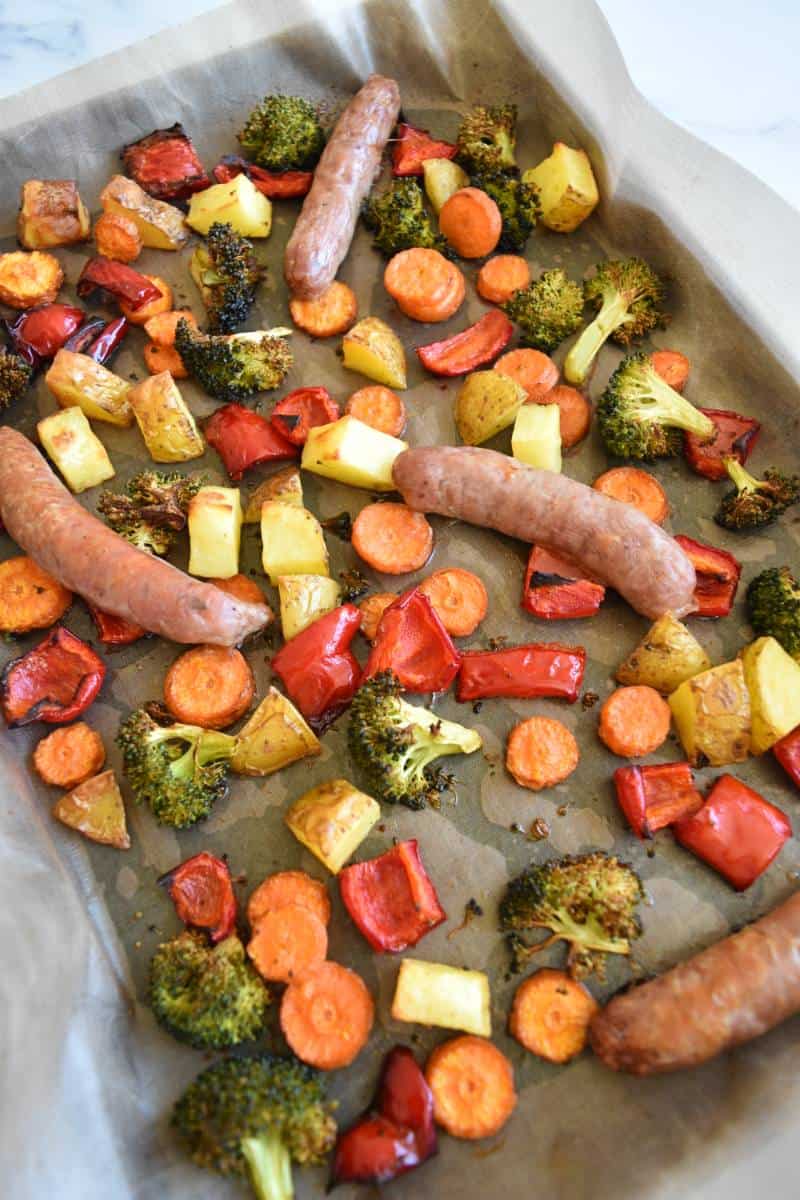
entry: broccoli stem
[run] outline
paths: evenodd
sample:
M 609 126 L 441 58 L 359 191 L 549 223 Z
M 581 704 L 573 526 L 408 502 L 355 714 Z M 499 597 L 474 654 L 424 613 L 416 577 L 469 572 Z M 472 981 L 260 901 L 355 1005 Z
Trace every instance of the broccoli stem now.
M 274 1130 L 270 1130 L 259 1136 L 244 1138 L 240 1144 L 241 1151 L 247 1164 L 250 1182 L 258 1200 L 293 1200 L 294 1194 L 290 1154 L 279 1133 Z
M 628 319 L 629 305 L 620 293 L 615 293 L 613 298 L 605 300 L 598 315 L 583 331 L 568 353 L 564 363 L 565 378 L 572 384 L 583 384 L 586 380 L 596 357 L 608 337 Z
M 739 460 L 732 456 L 725 456 L 723 460 L 725 468 L 730 478 L 736 487 L 739 493 L 750 491 L 757 491 L 759 487 L 759 481 L 757 480 L 747 472 Z
M 236 739 L 230 735 L 220 732 L 205 730 L 197 742 L 196 755 L 196 763 L 199 768 L 211 762 L 223 759 L 230 759 Z

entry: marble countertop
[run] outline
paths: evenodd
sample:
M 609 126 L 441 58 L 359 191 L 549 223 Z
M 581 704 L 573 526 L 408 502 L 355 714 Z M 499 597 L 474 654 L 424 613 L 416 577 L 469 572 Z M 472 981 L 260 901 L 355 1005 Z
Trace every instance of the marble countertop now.
M 668 5 L 651 0 L 599 0 L 638 88 L 663 113 L 754 172 L 794 206 L 800 209 L 800 91 L 797 85 L 796 53 L 800 42 L 800 4 L 795 0 L 770 0 L 766 5 L 750 0 L 674 0 Z M 23 14 L 21 0 L 0 0 L 0 96 L 11 94 L 215 7 L 213 0 L 140 0 L 105 0 L 101 13 L 93 0 L 26 0 Z

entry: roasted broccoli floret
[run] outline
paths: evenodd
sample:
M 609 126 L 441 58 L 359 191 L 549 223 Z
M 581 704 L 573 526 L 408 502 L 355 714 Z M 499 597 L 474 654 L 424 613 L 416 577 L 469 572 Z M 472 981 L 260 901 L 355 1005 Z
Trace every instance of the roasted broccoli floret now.
M 284 338 L 288 330 L 259 331 L 230 335 L 206 335 L 193 330 L 184 318 L 177 322 L 175 346 L 187 369 L 205 391 L 216 399 L 228 402 L 240 402 L 258 392 L 270 390 L 279 387 L 293 363 L 293 355 Z
M 0 409 L 6 409 L 23 395 L 30 383 L 33 375 L 33 368 L 17 354 L 4 350 L 0 350 Z
M 104 491 L 98 499 L 98 510 L 113 530 L 141 549 L 157 555 L 166 555 L 170 549 L 176 533 L 185 528 L 189 503 L 204 482 L 201 476 L 184 476 L 179 473 L 164 473 L 145 471 L 132 478 L 128 485 L 126 494 Z
M 598 265 L 595 274 L 584 286 L 585 301 L 600 310 L 570 349 L 564 364 L 565 376 L 570 383 L 583 384 L 588 377 L 594 360 L 605 341 L 610 338 L 625 347 L 667 321 L 661 307 L 665 286 L 647 263 L 637 257 L 625 260 L 610 260 Z
M 515 167 L 515 151 L 517 108 L 513 103 L 494 106 L 477 105 L 463 118 L 458 132 L 456 159 L 470 174 L 487 171 L 509 170 Z
M 254 302 L 256 289 L 263 272 L 256 259 L 251 242 L 235 232 L 230 224 L 217 222 L 210 226 L 205 245 L 197 246 L 189 263 L 190 272 L 201 293 L 207 311 L 209 329 L 214 333 L 227 333 L 233 331 L 246 320 Z
M 224 1174 L 247 1177 L 258 1200 L 289 1200 L 293 1197 L 292 1164 L 320 1164 L 336 1139 L 336 1126 L 332 1113 L 334 1105 L 326 1102 L 322 1077 L 295 1058 L 262 1055 L 226 1059 L 203 1071 L 189 1086 L 174 1107 L 171 1123 L 196 1165 Z
M 549 353 L 580 327 L 584 304 L 582 288 L 568 278 L 563 269 L 557 268 L 543 272 L 539 279 L 518 291 L 501 306 L 506 313 L 521 329 L 523 343 Z
M 768 568 L 757 575 L 749 584 L 746 596 L 749 619 L 756 636 L 770 636 L 775 638 L 790 655 L 800 662 L 800 584 L 787 565 L 779 568 Z
M 424 206 L 422 189 L 415 178 L 401 178 L 392 181 L 387 190 L 380 195 L 368 197 L 362 208 L 362 217 L 365 224 L 374 234 L 373 245 L 387 257 L 414 247 L 431 248 L 447 254 L 447 244 L 444 238 L 436 232 Z
M 758 528 L 770 524 L 785 511 L 800 500 L 800 476 L 788 476 L 774 469 L 767 469 L 762 480 L 755 479 L 735 457 L 725 457 L 723 461 L 727 472 L 736 487 L 724 496 L 714 517 L 715 521 L 723 528 L 734 531 Z
M 241 940 L 232 935 L 212 947 L 203 933 L 187 930 L 177 937 L 159 946 L 151 960 L 149 990 L 150 1004 L 158 1021 L 178 1039 L 200 1049 L 222 1049 L 256 1037 L 262 1032 L 270 1002 L 270 994 L 257 971 L 248 961 Z
M 158 725 L 144 709 L 137 709 L 121 724 L 116 740 L 122 752 L 124 772 L 130 783 L 137 802 L 146 802 L 159 822 L 177 828 L 187 827 L 208 816 L 215 802 L 227 794 L 227 762 L 231 757 L 236 739 L 230 735 L 186 724 Z
M 402 803 L 413 809 L 423 808 L 428 799 L 450 786 L 447 776 L 432 765 L 438 758 L 448 755 L 473 752 L 481 748 L 482 741 L 477 733 L 403 700 L 397 678 L 389 671 L 376 674 L 360 687 L 350 707 L 348 738 L 351 753 L 371 792 L 386 803 Z
M 541 212 L 538 188 L 520 179 L 518 171 L 506 172 L 499 171 L 476 173 L 471 180 L 471 185 L 484 191 L 496 202 L 502 218 L 502 230 L 498 245 L 498 250 L 518 254 L 522 252 Z
M 271 171 L 310 170 L 315 166 L 324 148 L 325 138 L 316 108 L 303 98 L 283 95 L 269 95 L 253 110 L 238 137 L 241 147 L 260 166 Z
M 644 896 L 641 880 L 631 867 L 615 857 L 596 850 L 592 853 L 549 860 L 542 864 L 533 864 L 509 883 L 499 908 L 500 928 L 509 934 L 513 971 L 522 970 L 531 956 L 557 940 L 569 942 L 568 970 L 575 979 L 594 972 L 603 978 L 606 955 L 610 953 L 626 955 L 630 952 L 630 942 L 642 932 L 635 908 Z M 550 937 L 529 946 L 520 936 L 521 932 L 539 928 L 551 930 Z
M 597 408 L 598 421 L 601 435 L 609 452 L 623 458 L 646 460 L 679 454 L 682 446 L 681 430 L 685 430 L 708 440 L 715 435 L 715 426 L 709 418 L 665 382 L 654 369 L 647 354 L 638 353 L 625 358 L 612 376 Z

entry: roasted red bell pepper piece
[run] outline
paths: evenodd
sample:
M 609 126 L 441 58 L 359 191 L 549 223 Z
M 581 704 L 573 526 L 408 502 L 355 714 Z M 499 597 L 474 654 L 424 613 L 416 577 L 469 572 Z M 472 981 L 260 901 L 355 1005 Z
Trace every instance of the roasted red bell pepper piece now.
M 448 377 L 462 375 L 477 369 L 495 359 L 509 342 L 514 330 L 513 324 L 503 312 L 496 308 L 491 310 L 471 326 L 447 339 L 416 348 L 418 356 L 427 370 L 436 375 Z
M 56 725 L 72 721 L 86 710 L 98 694 L 105 675 L 105 664 L 90 646 L 64 628 L 60 626 L 53 630 L 32 650 L 7 664 L 0 678 L 2 715 L 11 729 L 37 720 Z
M 352 919 L 375 951 L 396 953 L 417 944 L 420 939 L 446 919 L 446 914 L 439 902 L 435 888 L 426 871 L 420 856 L 416 838 L 398 844 L 376 858 L 346 867 L 339 873 L 339 883 L 342 899 Z
M 84 322 L 66 341 L 63 348 L 76 353 L 85 353 L 89 346 L 93 344 L 106 326 L 105 320 L 101 317 L 87 317 Z
M 271 422 L 281 435 L 297 446 L 304 446 L 311 428 L 339 420 L 340 414 L 338 406 L 325 387 L 305 387 L 296 389 L 288 394 L 275 405 L 271 415 Z
M 219 454 L 231 479 L 237 482 L 246 470 L 261 463 L 297 458 L 300 451 L 265 418 L 239 404 L 231 403 L 216 410 L 205 425 L 204 430 L 207 441 Z
M 697 812 L 704 805 L 703 797 L 695 787 L 690 766 L 685 762 L 642 766 L 630 766 L 616 769 L 613 779 L 618 803 L 636 837 L 651 839 L 655 832 Z
M 397 128 L 395 138 L 392 145 L 392 175 L 397 176 L 423 176 L 423 164 L 425 160 L 436 158 L 453 159 L 457 149 L 456 144 L 433 139 L 427 131 L 413 126 L 405 122 L 399 122 Z
M 675 539 L 693 563 L 696 574 L 696 584 L 694 597 L 698 607 L 689 615 L 701 617 L 724 617 L 730 613 L 738 587 L 742 566 L 733 555 L 725 551 L 696 541 L 684 535 L 676 535 Z
M 416 587 L 402 594 L 382 615 L 364 672 L 364 680 L 386 669 L 391 671 L 405 690 L 415 693 L 443 692 L 447 690 L 458 672 L 460 656 L 439 617 L 427 597 Z
M 724 774 L 714 784 L 702 808 L 694 814 L 674 824 L 673 830 L 678 841 L 718 872 L 738 891 L 746 890 L 768 867 L 792 832 L 790 824 L 784 813 L 742 782 L 729 774 Z
M 316 732 L 321 732 L 331 724 L 349 704 L 360 683 L 361 668 L 349 648 L 360 626 L 361 614 L 357 606 L 347 603 L 326 614 L 289 640 L 272 659 L 272 668 L 282 681 L 290 698 Z
M 123 315 L 105 325 L 99 334 L 88 346 L 85 353 L 95 361 L 102 365 L 109 361 L 117 350 L 127 334 L 129 323 Z
M 780 764 L 798 788 L 800 788 L 800 725 L 773 746 L 773 753 Z
M 123 301 L 134 311 L 158 299 L 162 294 L 158 287 L 143 275 L 124 263 L 99 256 L 86 260 L 76 285 L 76 290 L 79 297 L 86 298 L 99 289 L 109 294 L 118 301 Z
M 456 694 L 459 702 L 498 697 L 523 699 L 541 697 L 563 698 L 572 704 L 578 697 L 585 669 L 586 653 L 585 648 L 543 643 L 522 645 L 494 651 L 473 651 L 463 653 L 458 677 Z
M 235 929 L 237 913 L 237 904 L 227 863 L 207 852 L 201 852 L 160 877 L 158 883 L 166 887 L 174 904 L 177 916 L 185 925 L 208 930 L 212 942 L 216 943 L 231 935 Z
M 121 646 L 131 644 L 147 635 L 148 631 L 142 627 L 129 622 L 122 618 L 106 612 L 99 609 L 87 601 L 87 607 L 97 630 L 99 640 L 104 644 Z
M 728 410 L 699 409 L 712 420 L 716 428 L 716 435 L 710 442 L 704 442 L 696 434 L 684 433 L 684 453 L 690 467 L 697 473 L 712 480 L 722 480 L 728 478 L 723 461 L 724 456 L 735 457 L 741 464 L 745 463 L 753 450 L 760 431 L 760 423 L 753 418 L 744 416 Z
M 541 619 L 547 620 L 584 618 L 594 616 L 605 598 L 605 589 L 603 585 L 581 577 L 579 569 L 542 547 L 534 545 L 531 549 L 524 579 L 522 606 L 526 611 Z
M 86 315 L 82 309 L 67 304 L 53 303 L 27 310 L 12 320 L 4 320 L 3 325 L 17 354 L 34 369 L 38 368 L 44 360 L 54 357 L 81 325 Z
M 125 170 L 149 195 L 161 200 L 183 199 L 209 186 L 211 181 L 204 169 L 191 140 L 180 123 L 176 122 L 171 128 L 155 130 L 137 141 L 124 146 L 121 155 Z
M 246 174 L 261 193 L 270 198 L 293 198 L 305 196 L 310 189 L 313 179 L 313 171 L 288 170 L 284 172 L 272 172 L 258 166 L 238 156 L 225 156 L 213 170 L 214 179 L 218 182 L 227 182 L 242 173 Z

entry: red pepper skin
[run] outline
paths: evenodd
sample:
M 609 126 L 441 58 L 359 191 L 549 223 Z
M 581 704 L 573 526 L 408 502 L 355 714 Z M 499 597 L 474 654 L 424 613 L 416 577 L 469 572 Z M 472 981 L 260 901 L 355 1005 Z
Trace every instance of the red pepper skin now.
M 38 720 L 52 724 L 62 724 L 72 721 L 86 710 L 98 694 L 105 676 L 106 666 L 91 647 L 61 626 L 53 630 L 32 650 L 7 664 L 0 677 L 0 687 L 2 714 L 10 729 Z
M 156 130 L 135 142 L 124 146 L 121 155 L 126 172 L 150 195 L 161 200 L 183 199 L 209 186 L 211 182 L 203 167 L 191 140 L 180 123 L 176 122 L 171 128 Z
M 86 298 L 98 289 L 110 294 L 117 300 L 123 301 L 134 311 L 159 298 L 162 293 L 150 280 L 124 263 L 98 256 L 88 260 L 84 265 L 76 285 L 76 290 L 79 297 Z
M 106 645 L 118 646 L 131 644 L 148 635 L 148 631 L 119 617 L 99 609 L 87 602 L 90 615 L 96 627 L 99 640 Z
M 780 764 L 798 788 L 800 788 L 800 725 L 773 746 L 773 753 Z
M 410 1049 L 404 1046 L 397 1046 L 389 1052 L 384 1060 L 378 1094 L 380 1110 L 390 1120 L 404 1127 L 412 1129 L 415 1135 L 417 1148 L 423 1161 L 435 1154 L 438 1148 L 434 1111 L 433 1095 L 423 1073 Z
M 398 177 L 423 175 L 423 164 L 425 160 L 433 158 L 453 159 L 457 149 L 456 145 L 448 142 L 433 139 L 426 130 L 420 129 L 401 121 L 397 126 L 396 137 L 392 146 L 392 175 Z
M 684 433 L 684 452 L 688 465 L 698 474 L 715 481 L 727 478 L 723 458 L 730 455 L 743 464 L 747 461 L 756 443 L 761 427 L 759 421 L 728 410 L 700 409 L 715 425 L 717 432 L 714 440 L 704 443 L 696 434 Z
M 159 878 L 158 883 L 167 887 L 178 917 L 185 925 L 208 930 L 211 942 L 216 943 L 231 935 L 235 929 L 237 913 L 237 904 L 227 863 L 207 852 L 201 852 Z
M 790 824 L 784 813 L 765 800 L 759 794 L 731 775 L 725 773 L 716 781 L 703 806 L 696 814 L 674 824 L 673 830 L 678 841 L 719 873 L 739 892 L 750 887 L 774 859 L 792 832 Z
M 88 347 L 85 353 L 95 361 L 102 365 L 109 361 L 121 344 L 127 333 L 129 324 L 125 316 L 121 316 L 105 325 L 102 331 Z
M 238 156 L 224 156 L 220 162 L 213 170 L 214 179 L 218 182 L 227 182 L 242 173 L 246 174 L 261 193 L 270 198 L 295 198 L 305 196 L 310 189 L 314 173 L 309 171 L 290 170 L 283 172 L 271 172 L 245 160 Z
M 88 317 L 80 327 L 64 344 L 63 348 L 76 353 L 85 353 L 88 348 L 96 340 L 98 336 L 106 327 L 106 323 L 102 317 Z
M 420 939 L 446 919 L 446 914 L 440 904 L 434 887 L 421 860 L 416 838 L 398 844 L 377 858 L 346 867 L 339 873 L 339 883 L 342 899 L 352 919 L 375 951 L 396 953 L 417 944 Z
M 613 777 L 618 803 L 633 832 L 641 839 L 651 839 L 655 832 L 697 812 L 704 804 L 703 797 L 695 787 L 689 763 L 682 762 L 645 766 L 630 766 L 617 769 Z
M 550 620 L 587 618 L 595 615 L 605 597 L 605 589 L 602 585 L 580 577 L 575 567 L 542 547 L 533 545 L 530 552 L 523 585 L 522 608 L 539 619 Z
M 244 472 L 260 463 L 298 458 L 299 450 L 265 418 L 239 404 L 231 403 L 216 410 L 205 425 L 204 430 L 207 442 L 218 452 L 231 479 L 237 481 L 241 479 Z
M 473 325 L 447 339 L 416 348 L 418 357 L 427 370 L 438 376 L 450 377 L 466 374 L 494 360 L 509 342 L 513 333 L 514 325 L 500 309 L 491 309 Z
M 584 675 L 586 656 L 585 648 L 543 643 L 523 645 L 495 651 L 476 651 L 463 653 L 457 683 L 456 700 L 464 701 L 498 697 L 523 699 L 541 697 L 551 697 L 564 699 L 571 703 L 577 700 Z
M 311 428 L 337 421 L 340 416 L 339 408 L 325 387 L 304 387 L 296 389 L 288 394 L 275 405 L 271 415 L 271 424 L 280 434 L 294 445 L 304 446 Z
M 54 357 L 81 325 L 86 315 L 82 309 L 66 304 L 54 303 L 27 310 L 12 320 L 4 320 L 3 325 L 11 341 L 14 351 L 36 370 L 41 365 L 42 361 Z
M 727 616 L 731 611 L 737 590 L 741 573 L 741 565 L 735 557 L 726 551 L 698 542 L 684 535 L 676 535 L 675 539 L 693 563 L 696 573 L 696 586 L 694 596 L 698 608 L 688 615 L 700 617 L 715 618 Z
M 364 670 L 365 680 L 382 671 L 388 670 L 392 672 L 406 691 L 414 693 L 444 692 L 448 689 L 458 673 L 461 658 L 444 626 L 427 597 L 416 587 L 403 594 L 385 610 L 379 623 L 373 647 Z
M 272 659 L 272 669 L 282 681 L 290 698 L 315 732 L 321 732 L 331 724 L 349 704 L 361 681 L 361 668 L 349 648 L 360 626 L 361 612 L 354 604 L 345 604 L 320 618 L 287 642 Z

